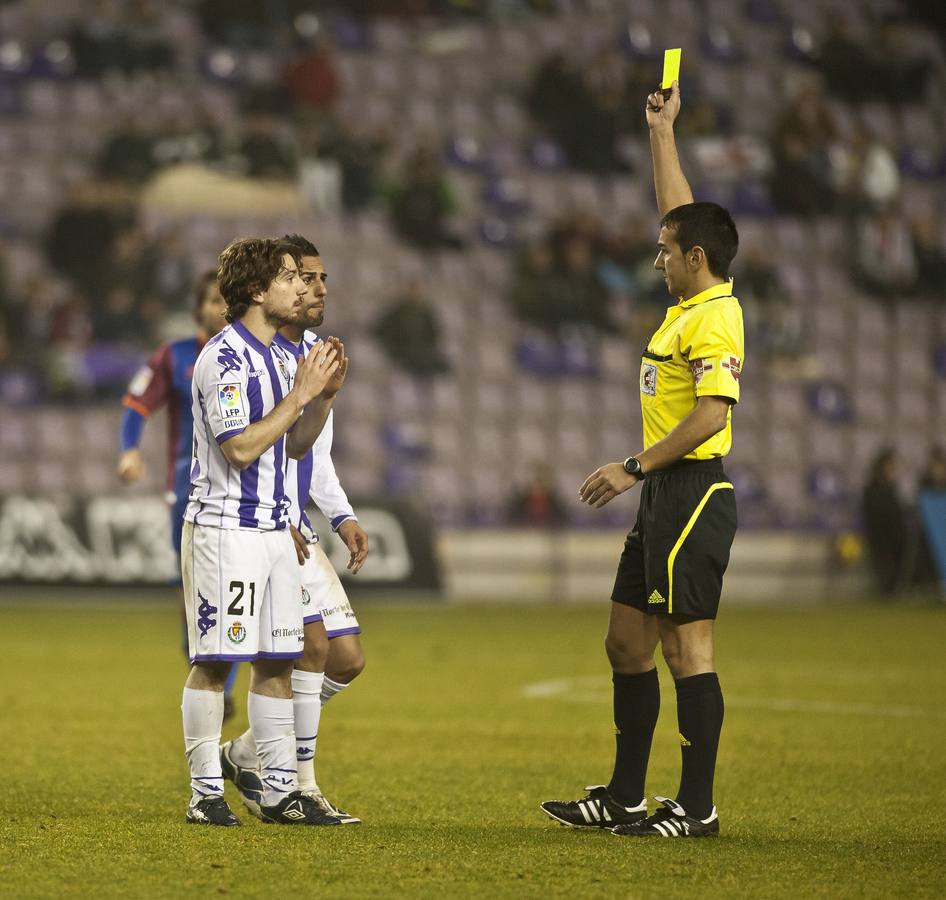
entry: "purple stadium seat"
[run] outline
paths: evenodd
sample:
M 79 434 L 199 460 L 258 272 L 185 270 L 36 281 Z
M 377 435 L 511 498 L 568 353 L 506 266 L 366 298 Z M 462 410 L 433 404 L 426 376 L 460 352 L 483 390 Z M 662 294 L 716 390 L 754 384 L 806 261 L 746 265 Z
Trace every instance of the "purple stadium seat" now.
M 530 161 L 535 169 L 553 171 L 562 169 L 568 164 L 563 148 L 553 140 L 546 138 L 539 138 L 530 145 L 528 155 Z
M 851 410 L 848 394 L 846 387 L 838 383 L 827 381 L 822 381 L 810 386 L 808 393 L 808 404 L 810 411 L 828 421 L 841 422 L 849 419 Z
M 529 208 L 528 196 L 524 182 L 520 179 L 512 177 L 499 177 L 488 180 L 483 190 L 483 199 L 498 212 L 507 215 L 520 214 Z
M 448 163 L 454 167 L 472 170 L 480 170 L 485 164 L 483 149 L 479 141 L 473 137 L 456 137 L 446 142 L 445 157 Z
M 808 493 L 812 498 L 825 503 L 834 503 L 844 500 L 847 496 L 848 490 L 844 471 L 833 466 L 821 465 L 816 465 L 809 470 L 806 481 Z

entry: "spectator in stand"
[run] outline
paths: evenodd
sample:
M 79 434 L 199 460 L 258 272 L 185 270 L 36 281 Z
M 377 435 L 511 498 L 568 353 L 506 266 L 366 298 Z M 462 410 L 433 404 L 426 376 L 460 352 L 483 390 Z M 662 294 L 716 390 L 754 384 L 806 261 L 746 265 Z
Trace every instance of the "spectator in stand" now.
M 165 31 L 166 20 L 160 4 L 144 0 L 115 4 L 99 0 L 85 10 L 70 33 L 68 39 L 75 60 L 77 76 L 85 78 L 98 78 L 112 72 L 130 73 L 171 68 L 174 62 L 174 54 L 170 40 Z
M 560 312 L 562 324 L 587 325 L 605 331 L 613 330 L 614 326 L 608 311 L 609 297 L 607 290 L 597 274 L 595 263 L 594 244 L 588 236 L 576 234 L 566 243 L 556 290 L 556 305 Z
M 946 493 L 946 452 L 941 445 L 934 445 L 931 449 L 925 468 L 919 479 L 917 492 L 918 498 L 925 494 L 931 493 L 935 494 Z M 917 556 L 913 579 L 916 584 L 923 587 L 933 587 L 939 580 L 939 575 L 922 520 L 917 523 L 918 538 Z
M 244 120 L 245 131 L 238 151 L 244 162 L 246 174 L 252 178 L 283 180 L 295 179 L 297 172 L 296 150 L 282 129 L 280 119 L 269 112 L 250 110 Z
M 134 213 L 114 202 L 105 188 L 96 182 L 83 182 L 72 188 L 64 205 L 53 220 L 47 235 L 45 244 L 46 254 L 53 269 L 67 277 L 86 295 L 95 296 L 103 291 L 107 277 L 105 262 L 110 258 L 113 242 L 134 218 Z
M 936 220 L 932 216 L 924 215 L 915 217 L 911 225 L 911 232 L 914 256 L 916 261 L 917 287 L 920 292 L 932 296 L 941 296 L 942 286 L 946 280 L 946 251 L 939 236 Z
M 864 289 L 879 297 L 891 300 L 914 294 L 917 286 L 917 267 L 911 235 L 896 205 L 890 205 L 874 217 L 863 219 L 858 228 L 857 252 L 855 277 Z
M 395 229 L 402 239 L 422 249 L 435 249 L 441 247 L 459 248 L 463 244 L 449 229 L 447 219 L 456 209 L 455 200 L 436 153 L 427 147 L 419 147 L 407 160 L 398 181 L 390 191 L 390 209 L 392 221 Z
M 778 273 L 769 251 L 763 242 L 756 242 L 747 247 L 737 273 L 738 282 L 744 292 L 742 301 L 746 332 L 762 351 L 774 358 L 795 359 L 802 352 L 804 324 L 803 312 L 796 306 L 787 302 L 780 286 Z
M 303 43 L 299 52 L 287 65 L 284 75 L 284 81 L 297 108 L 301 111 L 312 111 L 320 113 L 327 113 L 331 112 L 342 90 L 342 86 L 335 63 L 333 49 L 328 41 L 316 39 Z
M 897 163 L 890 149 L 882 142 L 873 138 L 865 127 L 860 125 L 848 147 L 838 147 L 835 157 L 841 160 L 835 169 L 839 192 L 839 209 L 853 218 L 873 214 L 893 203 L 900 194 L 901 180 Z
M 98 174 L 104 179 L 123 181 L 135 184 L 143 183 L 158 169 L 158 162 L 155 155 L 156 138 L 150 131 L 145 118 L 140 114 L 133 114 L 109 138 L 102 152 L 97 165 Z
M 832 211 L 835 199 L 830 151 L 836 132 L 834 121 L 817 88 L 812 86 L 805 89 L 788 108 L 776 126 L 772 146 L 774 164 L 771 185 L 772 199 L 779 211 L 808 217 Z
M 348 124 L 337 122 L 332 125 L 327 135 L 321 137 L 317 152 L 319 156 L 335 160 L 341 168 L 342 182 L 342 203 L 345 209 L 355 211 L 365 208 L 378 197 L 382 163 L 392 143 L 388 134 L 382 128 L 372 131 L 362 128 L 356 123 Z
M 518 257 L 515 277 L 510 295 L 513 311 L 516 317 L 522 321 L 546 329 L 556 326 L 559 318 L 548 306 L 548 298 L 554 295 L 557 276 L 554 265 L 554 257 L 546 239 L 536 239 L 528 244 Z
M 507 518 L 509 523 L 530 527 L 552 529 L 566 524 L 567 518 L 565 506 L 554 485 L 554 471 L 550 465 L 542 461 L 535 461 L 532 466 L 532 471 L 528 482 L 515 493 L 507 508 Z
M 820 50 L 820 64 L 828 90 L 838 98 L 854 103 L 874 100 L 896 104 L 922 101 L 926 95 L 931 65 L 915 48 L 901 18 L 896 15 L 887 15 L 870 30 L 870 42 L 857 40 L 844 14 L 836 13 L 831 16 L 829 33 Z
M 374 327 L 374 333 L 392 361 L 406 372 L 424 380 L 449 371 L 449 366 L 439 346 L 440 329 L 435 312 L 420 283 L 415 281 L 409 284 L 407 290 L 382 315 Z
M 593 87 L 582 71 L 561 53 L 553 54 L 540 65 L 527 96 L 527 106 L 533 116 L 562 147 L 570 164 L 576 168 L 592 172 L 603 173 L 621 168 L 616 155 L 616 142 L 619 118 L 623 112 L 623 96 L 613 80 L 613 60 L 605 49 L 590 64 Z
M 891 599 L 902 585 L 903 575 L 904 555 L 906 548 L 906 516 L 898 492 L 896 480 L 896 454 L 891 448 L 884 448 L 875 456 L 862 497 L 862 513 L 870 564 L 873 570 L 876 589 L 882 598 Z

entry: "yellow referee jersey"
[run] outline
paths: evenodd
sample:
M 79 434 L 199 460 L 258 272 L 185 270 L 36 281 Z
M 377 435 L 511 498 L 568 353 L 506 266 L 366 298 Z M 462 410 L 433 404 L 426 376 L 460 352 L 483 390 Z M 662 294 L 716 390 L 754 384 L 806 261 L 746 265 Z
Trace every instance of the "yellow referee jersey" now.
M 645 450 L 668 435 L 685 416 L 691 412 L 699 396 L 719 396 L 738 402 L 744 351 L 744 333 L 741 307 L 732 292 L 732 282 L 728 281 L 712 287 L 668 309 L 664 322 L 652 338 L 642 358 L 640 385 Z M 686 459 L 706 459 L 725 456 L 732 445 L 731 406 L 725 428 L 687 455 Z

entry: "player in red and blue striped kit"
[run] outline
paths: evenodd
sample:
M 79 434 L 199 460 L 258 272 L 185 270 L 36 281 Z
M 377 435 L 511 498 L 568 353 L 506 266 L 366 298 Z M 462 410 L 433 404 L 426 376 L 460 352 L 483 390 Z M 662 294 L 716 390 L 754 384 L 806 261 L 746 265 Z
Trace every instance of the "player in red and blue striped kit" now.
M 182 524 L 189 494 L 193 446 L 193 427 L 191 386 L 194 364 L 205 343 L 224 327 L 225 303 L 218 289 L 216 270 L 208 270 L 197 280 L 194 313 L 199 328 L 194 336 L 164 343 L 153 354 L 146 365 L 134 376 L 123 399 L 124 412 L 120 433 L 121 453 L 117 469 L 119 477 L 128 484 L 140 480 L 144 473 L 144 465 L 139 447 L 146 420 L 163 406 L 168 406 L 168 452 L 167 499 L 170 507 L 172 544 L 179 562 Z M 226 714 L 232 714 L 231 688 L 238 668 L 233 665 L 226 689 Z

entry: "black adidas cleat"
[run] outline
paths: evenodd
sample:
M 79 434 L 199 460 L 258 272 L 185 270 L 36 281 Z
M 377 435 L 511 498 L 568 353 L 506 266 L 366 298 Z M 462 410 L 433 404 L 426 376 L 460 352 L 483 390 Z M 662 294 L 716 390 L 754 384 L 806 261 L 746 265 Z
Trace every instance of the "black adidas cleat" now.
M 612 829 L 612 833 L 621 836 L 658 837 L 714 837 L 719 835 L 719 820 L 715 806 L 708 818 L 702 820 L 687 815 L 683 807 L 674 800 L 658 796 L 653 798 L 664 806 L 652 815 L 636 823 L 619 825 Z
M 339 809 L 330 802 L 318 788 L 315 789 L 302 791 L 308 796 L 311 797 L 324 812 L 339 818 L 341 824 L 348 825 L 361 825 L 363 821 L 359 818 Z
M 230 754 L 232 741 L 228 741 L 220 747 L 220 762 L 223 776 L 235 785 L 247 810 L 256 817 L 260 817 L 260 807 L 263 795 L 263 784 L 256 770 L 241 767 L 234 762 Z
M 342 825 L 342 821 L 338 816 L 327 813 L 315 801 L 312 797 L 297 789 L 286 795 L 278 804 L 271 806 L 260 805 L 260 818 L 265 822 L 273 824 L 294 825 L 330 826 Z
M 647 816 L 646 802 L 637 807 L 626 807 L 616 801 L 609 793 L 605 785 L 585 787 L 589 794 L 585 799 L 578 801 L 546 801 L 540 804 L 541 809 L 551 818 L 567 826 L 577 828 L 594 828 L 611 829 L 618 825 L 637 823 Z
M 240 821 L 233 813 L 222 795 L 205 797 L 189 806 L 186 813 L 186 823 L 191 824 L 231 827 L 241 825 Z

